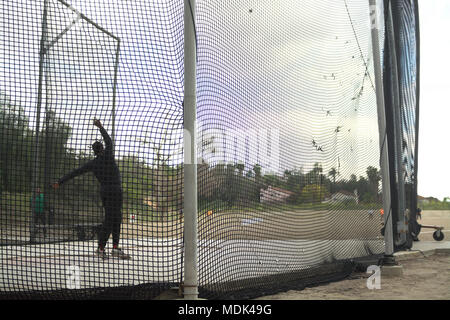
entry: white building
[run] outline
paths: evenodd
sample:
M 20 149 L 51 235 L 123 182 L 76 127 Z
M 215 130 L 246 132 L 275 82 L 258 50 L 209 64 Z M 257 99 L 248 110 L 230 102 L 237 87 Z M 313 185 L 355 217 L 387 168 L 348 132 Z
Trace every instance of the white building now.
M 331 195 L 331 197 L 324 202 L 328 202 L 335 203 L 341 202 L 350 201 L 355 201 L 356 205 L 357 204 L 359 203 L 359 199 L 358 194 L 356 189 L 353 193 L 343 190 L 341 190 Z
M 294 195 L 294 193 L 290 191 L 283 189 L 275 187 L 270 186 L 266 189 L 261 189 L 260 192 L 260 202 L 263 203 L 286 203 L 289 197 L 293 195 Z

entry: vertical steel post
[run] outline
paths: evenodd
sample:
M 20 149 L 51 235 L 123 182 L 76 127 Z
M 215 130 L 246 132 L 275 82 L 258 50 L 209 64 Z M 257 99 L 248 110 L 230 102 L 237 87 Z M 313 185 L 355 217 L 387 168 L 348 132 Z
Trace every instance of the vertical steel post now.
M 194 300 L 198 298 L 198 268 L 197 227 L 197 180 L 196 117 L 196 45 L 195 22 L 195 0 L 184 0 L 184 79 L 184 184 L 184 248 L 185 252 L 184 287 L 184 298 L 190 300 Z
M 119 63 L 120 47 L 120 39 L 116 39 L 117 42 L 115 59 L 114 72 L 113 94 L 112 101 L 112 135 L 113 149 L 115 152 L 116 142 L 116 97 L 117 87 L 118 67 Z
M 44 76 L 44 63 L 46 51 L 45 46 L 47 35 L 47 25 L 48 5 L 48 1 L 44 0 L 43 6 L 42 27 L 42 31 L 40 43 L 39 60 L 39 67 L 38 90 L 37 102 L 36 111 L 36 119 L 34 149 L 33 169 L 32 178 L 32 196 L 34 200 L 36 190 L 39 184 L 40 176 L 40 161 L 39 157 L 40 149 L 40 141 L 39 137 L 40 123 L 42 104 L 42 96 Z M 33 207 L 31 211 L 30 228 L 30 242 L 34 242 L 35 230 L 35 225 L 34 212 Z
M 405 181 L 402 159 L 402 124 L 400 108 L 401 107 L 400 98 L 396 45 L 391 3 L 389 3 L 389 8 L 387 8 L 388 16 L 385 20 L 389 44 L 389 54 L 391 58 L 391 69 L 393 81 L 392 80 L 393 96 L 393 108 L 395 141 L 393 141 L 396 153 L 395 157 L 397 169 L 398 203 L 398 210 L 396 219 L 398 222 L 397 229 L 398 235 L 395 235 L 395 238 L 398 238 L 398 242 L 394 241 L 397 245 L 405 244 L 407 240 L 406 237 L 407 227 L 405 219 L 406 202 L 405 199 Z
M 387 140 L 386 121 L 384 98 L 384 92 L 382 76 L 382 71 L 380 54 L 379 31 L 379 20 L 378 22 L 379 12 L 376 0 L 369 0 L 372 42 L 374 64 L 376 95 L 379 130 L 380 156 L 380 167 L 382 178 L 382 188 L 385 231 L 384 235 L 385 239 L 385 256 L 392 256 L 394 252 L 392 216 L 391 203 L 389 165 L 388 150 L 387 146 L 388 142 Z
M 414 8 L 416 32 L 416 97 L 416 105 L 415 112 L 416 110 L 415 121 L 416 126 L 415 131 L 415 136 L 414 165 L 414 188 L 413 195 L 414 195 L 412 207 L 415 211 L 418 207 L 417 198 L 418 192 L 417 188 L 418 184 L 418 165 L 419 145 L 420 105 L 420 100 L 421 84 L 420 80 L 421 76 L 420 68 L 421 54 L 420 22 L 419 7 L 418 0 L 413 0 Z M 412 219 L 416 219 L 417 210 L 411 214 Z M 417 229 L 413 231 L 417 234 Z

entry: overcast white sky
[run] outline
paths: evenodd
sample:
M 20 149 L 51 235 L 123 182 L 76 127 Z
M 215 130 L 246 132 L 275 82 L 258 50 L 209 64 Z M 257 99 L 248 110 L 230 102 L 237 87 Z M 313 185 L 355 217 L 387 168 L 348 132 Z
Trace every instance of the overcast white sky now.
M 420 111 L 419 156 L 418 179 L 418 193 L 423 196 L 431 196 L 439 198 L 450 197 L 450 146 L 448 142 L 450 136 L 450 104 L 449 100 L 450 82 L 450 65 L 449 61 L 450 45 L 450 37 L 447 33 L 450 29 L 450 0 L 423 0 L 419 1 L 421 36 L 421 88 Z
M 280 130 L 281 168 L 273 168 L 264 163 L 263 146 L 258 142 L 251 144 L 247 160 L 245 148 L 234 148 L 234 140 L 226 143 L 230 161 L 246 161 L 250 168 L 258 161 L 264 170 L 282 172 L 286 169 L 303 167 L 306 172 L 317 162 L 322 163 L 325 174 L 334 166 L 347 179 L 351 174 L 364 175 L 367 166 L 378 166 L 378 137 L 375 95 L 365 74 L 367 61 L 368 72 L 372 75 L 369 9 L 368 4 L 359 0 L 347 0 L 352 24 L 343 1 L 327 0 L 290 0 L 237 0 L 233 1 L 197 1 L 197 28 L 199 44 L 198 87 L 198 116 L 201 129 L 251 130 L 256 128 Z M 182 128 L 182 32 L 183 10 L 182 1 L 166 0 L 104 0 L 100 1 L 74 0 L 69 3 L 122 40 L 118 77 L 116 149 L 120 155 L 138 151 L 141 157 L 152 154 L 148 147 L 140 147 L 139 139 L 150 137 L 161 140 L 161 133 Z M 53 47 L 52 67 L 46 81 L 49 94 L 53 94 L 51 105 L 74 129 L 71 144 L 86 152 L 98 134 L 91 125 L 93 116 L 101 118 L 108 129 L 110 124 L 104 113 L 109 111 L 112 72 L 111 63 L 112 54 L 99 55 L 98 42 L 102 49 L 112 41 L 103 38 L 85 23 L 79 22 Z M 17 67 L 0 68 L 0 89 L 8 93 L 32 115 L 36 104 L 39 38 L 42 3 L 16 0 L 0 6 L 10 19 L 0 20 L 0 43 L 6 43 L 8 50 L 0 50 L 0 60 L 7 67 L 13 61 L 21 61 Z M 74 20 L 74 13 L 52 0 L 49 11 L 47 25 L 52 39 Z M 322 147 L 323 152 L 316 150 L 312 140 Z M 10 10 L 11 2 L 17 8 Z M 167 151 L 173 150 L 165 143 Z
M 257 114 L 260 119 L 283 119 L 276 126 L 297 133 L 296 145 L 289 148 L 289 159 L 301 159 L 301 163 L 310 165 L 317 161 L 323 162 L 326 171 L 339 162 L 358 167 L 363 173 L 367 165 L 378 165 L 377 157 L 372 152 L 377 149 L 369 146 L 378 144 L 376 130 L 368 130 L 368 124 L 375 124 L 373 96 L 368 85 L 359 107 L 349 102 L 361 85 L 361 77 L 354 74 L 365 72 L 347 16 L 341 1 L 321 1 L 303 0 L 301 6 L 296 6 L 296 1 L 268 1 L 242 0 L 238 2 L 212 2 L 208 4 L 209 16 L 204 15 L 205 10 L 199 10 L 199 18 L 207 21 L 217 15 L 217 20 L 225 25 L 210 24 L 211 30 L 197 30 L 217 36 L 214 45 L 220 49 L 221 61 L 237 68 L 227 70 L 228 78 L 224 81 L 230 85 L 238 85 L 246 97 L 257 97 L 257 101 L 240 99 L 234 95 L 233 100 L 246 104 L 247 108 L 238 115 L 239 121 L 224 121 L 238 128 L 249 114 Z M 446 33 L 450 28 L 450 0 L 421 0 L 420 4 L 421 26 L 421 84 L 418 189 L 419 195 L 443 198 L 450 195 L 450 170 L 446 169 L 450 151 L 445 140 L 450 136 L 450 104 L 445 96 L 450 88 L 450 66 L 447 61 L 450 48 L 450 38 Z M 160 87 L 153 87 L 164 82 L 154 80 L 150 75 L 158 76 L 159 72 L 148 72 L 149 67 L 158 71 L 160 66 L 151 55 L 156 45 L 150 41 L 122 42 L 122 52 L 132 52 L 138 50 L 149 52 L 149 56 L 142 54 L 138 67 L 146 69 L 144 73 L 134 72 L 132 77 L 129 71 L 130 64 L 122 59 L 119 74 L 119 109 L 124 102 L 134 107 L 139 100 L 146 105 L 159 107 L 157 93 L 163 93 L 166 99 L 172 95 L 179 96 L 181 80 L 171 81 L 178 84 L 175 91 L 169 94 Z M 36 19 L 33 23 L 15 24 L 0 21 L 0 28 L 11 43 L 17 37 L 18 43 L 16 50 L 4 51 L 9 62 L 15 54 L 27 63 L 21 68 L 14 68 L 13 78 L 10 69 L 4 69 L 5 82 L 20 88 L 19 95 L 31 101 L 21 101 L 21 105 L 34 105 L 35 93 L 31 88 L 20 84 L 26 82 L 35 83 L 37 61 L 25 56 L 21 45 L 26 38 L 40 39 L 32 34 L 39 31 L 40 22 Z M 149 21 L 142 10 L 133 11 L 134 19 L 130 20 L 125 10 L 117 10 L 105 13 L 117 1 L 93 2 L 85 0 L 71 1 L 93 19 L 115 34 L 132 30 L 137 37 L 142 33 L 142 39 L 160 39 L 144 33 Z M 348 0 L 362 49 L 368 57 L 370 52 L 369 43 L 362 17 L 367 15 L 368 10 L 363 1 Z M 361 154 L 359 161 L 356 153 L 344 152 L 340 157 L 335 149 L 336 141 L 333 126 L 350 128 L 352 137 L 344 137 L 340 143 L 342 151 L 360 145 L 355 150 Z M 144 124 L 149 129 L 148 122 L 167 116 L 156 117 L 155 111 L 144 115 L 136 115 L 137 125 Z M 314 138 L 333 154 L 312 154 L 310 141 Z M 223 81 L 224 71 L 219 68 L 207 72 L 213 78 L 205 80 Z M 270 74 L 280 72 L 276 82 L 266 78 L 264 72 L 256 75 L 254 71 L 272 68 Z M 324 111 L 333 108 L 345 114 L 339 119 L 325 116 Z M 225 96 L 218 100 L 208 97 L 215 115 L 220 115 L 221 110 L 215 101 L 226 101 Z M 162 15 L 153 6 L 165 1 L 150 1 L 146 5 L 149 13 Z M 165 25 L 159 26 L 151 18 L 155 32 L 170 34 Z M 277 19 L 267 15 L 264 2 L 275 4 L 272 12 Z M 294 111 L 304 105 L 304 101 L 296 99 L 305 95 L 309 103 L 302 113 Z M 264 88 L 273 88 L 282 95 L 263 95 Z M 286 28 L 289 23 L 297 20 L 305 24 L 298 24 L 298 29 Z M 137 137 L 128 136 L 130 129 L 118 136 L 128 141 Z M 267 110 L 278 104 L 277 116 L 268 114 Z M 171 71 L 174 79 L 180 74 L 177 63 Z M 322 104 L 315 103 L 314 97 L 327 97 L 327 101 Z M 374 139 L 367 137 L 366 141 L 358 141 L 353 138 L 371 134 Z M 291 94 L 294 85 L 302 91 L 302 95 Z M 249 37 L 235 36 L 244 30 L 251 32 Z M 241 81 L 247 70 L 253 70 L 246 81 Z M 319 63 L 310 64 L 313 56 L 320 56 Z M 135 109 L 126 109 L 127 116 L 134 115 Z M 276 30 L 290 29 L 290 33 L 277 33 Z M 137 1 L 131 6 L 136 10 L 141 2 Z M 37 40 L 32 46 L 35 53 L 38 44 Z M 239 69 L 237 80 L 231 76 Z M 343 90 L 341 86 L 346 88 L 344 95 L 336 95 Z M 19 0 L 15 6 L 24 8 Z M 294 12 L 289 8 L 299 8 L 299 12 Z M 343 56 L 344 60 L 335 60 L 337 56 Z M 357 109 L 357 118 L 351 113 Z M 226 10 L 231 10 L 234 14 L 226 14 Z M 208 122 L 216 120 L 207 116 Z M 337 25 L 337 30 L 328 28 Z M 254 9 L 250 15 L 248 8 Z M 10 11 L 20 14 L 20 10 Z M 0 9 L 6 10 L 2 3 Z M 294 122 L 303 125 L 294 126 Z M 31 29 L 24 31 L 24 26 Z M 300 49 L 301 57 L 297 55 Z M 264 56 L 257 55 L 264 52 Z

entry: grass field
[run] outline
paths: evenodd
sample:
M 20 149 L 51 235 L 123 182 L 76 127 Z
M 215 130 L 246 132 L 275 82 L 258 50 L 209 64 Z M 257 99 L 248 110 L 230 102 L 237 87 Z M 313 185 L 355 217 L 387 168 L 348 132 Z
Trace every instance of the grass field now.
M 381 300 L 450 300 L 450 271 L 448 267 L 450 263 L 450 254 L 436 254 L 431 256 L 423 257 L 401 262 L 404 271 L 402 276 L 389 278 L 381 276 L 381 288 L 378 290 L 369 290 L 366 285 L 369 274 L 364 273 L 354 274 L 349 278 L 345 280 L 311 288 L 307 288 L 301 291 L 290 291 L 258 298 L 257 300 L 370 300 L 374 301 Z

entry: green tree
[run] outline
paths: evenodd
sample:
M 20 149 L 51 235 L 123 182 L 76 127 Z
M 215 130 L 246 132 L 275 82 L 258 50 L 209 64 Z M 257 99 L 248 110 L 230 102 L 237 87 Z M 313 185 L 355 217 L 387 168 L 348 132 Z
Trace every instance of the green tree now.
M 0 93 L 0 191 L 21 192 L 30 190 L 32 168 L 31 167 L 31 162 L 33 134 L 29 127 L 29 121 L 21 107 L 12 102 L 12 100 L 4 94 Z
M 76 156 L 75 154 L 70 154 L 67 149 L 67 144 L 72 132 L 72 128 L 60 118 L 56 114 L 55 112 L 50 110 L 46 112 L 45 123 L 45 128 L 40 134 L 40 153 L 39 157 L 40 173 L 40 177 L 37 177 L 39 182 L 45 186 L 45 193 L 48 193 L 50 184 L 54 181 L 55 177 L 58 177 L 66 173 L 64 169 L 72 162 Z M 87 156 L 81 153 L 78 157 L 84 161 L 86 161 Z
M 373 201 L 376 202 L 378 197 L 379 185 L 380 180 L 381 182 L 381 176 L 379 171 L 376 167 L 369 166 L 366 171 L 367 177 L 368 179 L 369 191 L 372 196 Z
M 291 171 L 285 172 L 285 179 L 287 179 L 286 184 L 287 189 L 291 191 L 296 192 L 298 196 L 300 195 L 300 191 L 306 184 L 306 178 L 304 174 L 303 175 L 303 170 L 302 168 L 300 169 L 295 169 Z
M 239 176 L 242 176 L 243 174 L 243 170 L 244 172 L 245 167 L 244 163 L 240 162 L 241 163 L 237 163 L 235 166 L 239 173 Z
M 331 193 L 334 193 L 335 191 L 336 180 L 337 174 L 337 170 L 333 167 L 328 173 L 328 175 L 332 180 Z
M 148 199 L 152 189 L 152 169 L 136 156 L 130 155 L 118 160 L 118 165 L 121 173 L 124 198 L 124 206 L 130 210 L 137 208 L 140 208 L 143 212 L 148 208 L 150 199 Z
M 224 201 L 226 201 L 229 207 L 236 203 L 240 189 L 241 185 L 238 183 L 236 173 L 236 169 L 234 165 L 229 163 L 226 167 L 225 182 L 223 198 Z
M 255 179 L 261 179 L 262 175 L 261 176 L 262 170 L 262 169 L 260 165 L 259 164 L 255 164 L 253 167 L 253 171 L 255 176 Z
M 328 190 L 323 186 L 315 184 L 310 184 L 312 185 L 308 185 L 303 188 L 301 194 L 300 201 L 304 203 L 321 203 L 329 194 Z
M 259 164 L 255 164 L 253 167 L 254 177 L 255 184 L 254 197 L 255 201 L 259 203 L 260 201 L 260 192 L 262 187 L 263 189 L 262 172 L 262 168 Z
M 323 170 L 322 166 L 318 163 L 315 163 L 313 169 L 309 172 L 306 175 L 306 180 L 307 184 L 322 184 L 324 181 Z
M 265 185 L 282 188 L 286 189 L 286 184 L 285 182 L 281 180 L 279 176 L 272 174 L 268 174 L 270 175 L 264 175 L 263 180 Z
M 151 190 L 151 194 L 148 198 L 156 205 L 157 218 L 161 221 L 167 220 L 171 209 L 175 206 L 176 212 L 180 209 L 183 196 L 183 189 L 181 183 L 181 178 L 183 174 L 183 170 L 181 166 L 174 167 L 170 165 L 171 157 L 176 154 L 175 150 L 171 150 L 163 147 L 168 145 L 167 141 L 170 137 L 167 129 L 162 137 L 156 141 L 148 137 L 140 141 L 143 145 L 151 148 L 153 152 L 151 181 L 152 184 L 149 190 Z

